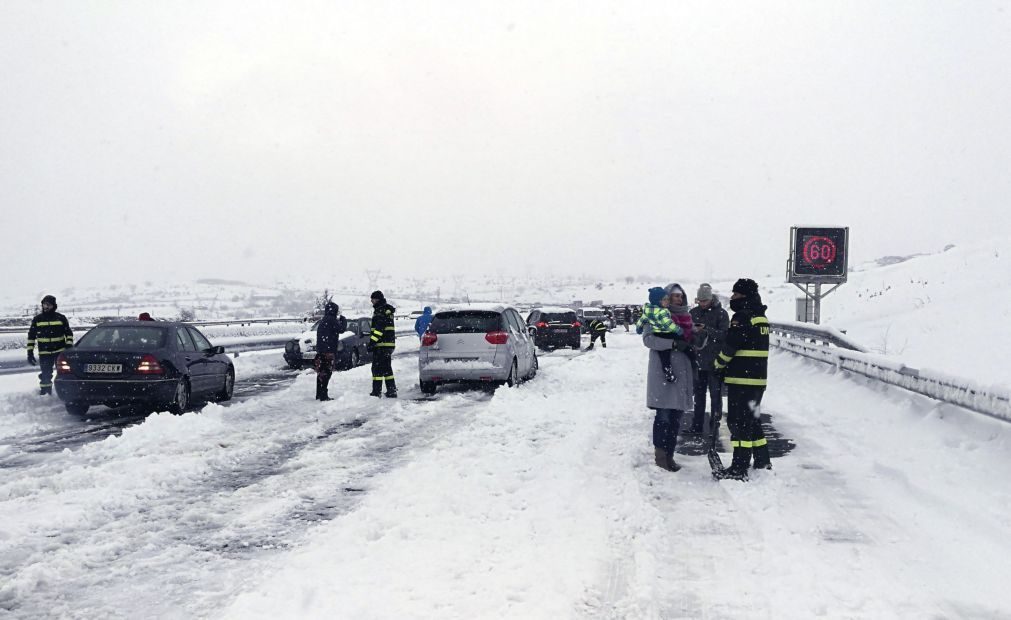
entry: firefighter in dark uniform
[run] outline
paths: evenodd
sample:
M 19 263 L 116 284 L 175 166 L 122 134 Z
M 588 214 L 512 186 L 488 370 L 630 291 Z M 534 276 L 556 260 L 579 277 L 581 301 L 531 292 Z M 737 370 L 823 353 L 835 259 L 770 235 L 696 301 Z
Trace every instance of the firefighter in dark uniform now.
M 331 301 L 326 303 L 324 307 L 324 317 L 317 326 L 316 355 L 314 362 L 317 375 L 316 399 L 322 401 L 332 400 L 328 394 L 328 384 L 332 375 L 339 346 L 340 334 L 347 330 L 347 320 L 339 314 L 339 306 Z
M 730 307 L 734 312 L 722 349 L 714 361 L 714 371 L 722 375 L 728 394 L 727 422 L 731 435 L 733 458 L 731 466 L 723 472 L 723 477 L 746 481 L 750 460 L 754 456 L 754 469 L 772 469 L 767 443 L 759 418 L 761 401 L 767 384 L 767 367 L 769 351 L 769 326 L 756 281 L 741 278 L 733 285 Z
M 602 321 L 595 318 L 590 321 L 588 325 L 588 330 L 590 334 L 591 340 L 587 350 L 594 348 L 595 341 L 599 338 L 601 341 L 602 347 L 606 348 L 606 339 L 607 325 Z
M 40 395 L 52 394 L 52 380 L 54 365 L 58 354 L 65 349 L 73 346 L 74 342 L 73 333 L 65 316 L 56 312 L 57 306 L 55 297 L 47 294 L 41 301 L 42 312 L 33 318 L 27 337 L 27 361 L 32 365 L 39 364 L 40 368 L 39 378 Z M 35 355 L 36 344 L 38 344 L 39 359 L 37 363 Z
M 395 308 L 388 304 L 382 292 L 377 290 L 371 294 L 370 299 L 374 309 L 371 337 L 368 346 L 373 355 L 372 370 L 372 389 L 371 396 L 380 397 L 384 380 L 386 387 L 386 398 L 397 398 L 397 391 L 392 366 L 392 358 L 395 347 L 395 335 L 394 316 Z

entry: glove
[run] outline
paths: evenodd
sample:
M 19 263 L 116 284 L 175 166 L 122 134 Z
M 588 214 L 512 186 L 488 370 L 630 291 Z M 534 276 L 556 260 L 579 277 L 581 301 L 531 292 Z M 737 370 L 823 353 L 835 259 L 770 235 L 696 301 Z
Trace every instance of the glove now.
M 28 351 L 27 356 L 27 360 L 30 365 L 35 366 L 37 363 L 35 355 L 33 351 Z

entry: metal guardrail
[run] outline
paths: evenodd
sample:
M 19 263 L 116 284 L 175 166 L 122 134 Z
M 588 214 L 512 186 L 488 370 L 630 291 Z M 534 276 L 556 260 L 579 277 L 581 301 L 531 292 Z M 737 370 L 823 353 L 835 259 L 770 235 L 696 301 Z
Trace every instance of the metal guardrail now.
M 772 334 L 771 344 L 789 352 L 800 355 L 891 385 L 899 387 L 942 402 L 958 406 L 1007 422 L 1011 423 L 1011 390 L 985 386 L 969 380 L 926 369 L 919 369 L 876 355 L 871 354 L 837 330 L 816 325 L 778 322 L 769 324 Z
M 254 324 L 289 323 L 294 323 L 311 322 L 313 319 L 297 317 L 281 317 L 275 318 L 235 319 L 204 321 L 185 321 L 184 323 L 196 326 L 229 326 L 233 325 L 242 326 Z M 29 329 L 29 325 L 23 326 L 12 326 L 0 327 L 0 333 L 26 333 Z M 71 325 L 72 329 L 77 330 L 87 330 L 96 326 L 92 324 L 85 325 Z

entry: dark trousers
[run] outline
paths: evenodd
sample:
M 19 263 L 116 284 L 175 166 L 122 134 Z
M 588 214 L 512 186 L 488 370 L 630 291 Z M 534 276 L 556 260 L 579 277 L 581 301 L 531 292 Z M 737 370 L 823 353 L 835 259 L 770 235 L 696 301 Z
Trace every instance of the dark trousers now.
M 692 430 L 700 433 L 705 426 L 706 397 L 708 393 L 711 402 L 710 409 L 712 416 L 722 416 L 722 383 L 717 374 L 710 371 L 699 371 L 698 376 L 699 380 L 694 385 L 694 414 L 692 424 Z
M 680 427 L 682 417 L 684 412 L 677 409 L 656 409 L 653 425 L 653 447 L 663 450 L 669 454 L 673 454 L 676 446 L 678 432 Z
M 761 452 L 764 461 L 768 461 L 768 454 L 767 443 L 761 425 L 760 420 L 756 415 L 765 391 L 764 387 L 743 386 L 731 384 L 727 384 L 728 396 L 727 422 L 731 435 L 731 444 L 734 449 L 734 464 L 743 459 L 743 467 L 747 467 L 753 448 L 756 452 L 756 457 Z
M 606 331 L 595 331 L 591 333 L 591 340 L 588 348 L 593 348 L 595 342 L 598 338 L 601 340 L 602 346 L 606 348 Z
M 38 376 L 40 389 L 48 393 L 52 391 L 52 381 L 55 362 L 59 354 L 40 354 L 38 357 L 40 372 Z
M 328 384 L 333 373 L 334 361 L 334 354 L 317 354 L 314 363 L 317 375 L 316 400 L 322 400 L 328 398 Z
M 386 385 L 386 393 L 389 395 L 396 394 L 396 389 L 392 366 L 392 361 L 393 349 L 388 347 L 376 347 L 373 352 L 372 373 L 372 394 L 377 395 L 381 393 L 384 380 Z

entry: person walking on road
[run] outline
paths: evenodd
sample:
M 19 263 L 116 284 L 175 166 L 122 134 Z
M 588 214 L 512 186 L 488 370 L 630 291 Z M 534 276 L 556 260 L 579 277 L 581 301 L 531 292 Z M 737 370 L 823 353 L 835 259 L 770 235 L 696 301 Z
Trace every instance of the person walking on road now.
M 316 353 L 314 364 L 317 373 L 316 392 L 316 400 L 325 401 L 333 400 L 328 396 L 328 384 L 334 369 L 340 336 L 347 328 L 347 321 L 339 312 L 339 305 L 329 300 L 324 307 L 324 316 L 317 326 Z
M 419 339 L 423 336 L 432 320 L 433 317 L 432 308 L 429 306 L 424 307 L 422 315 L 417 318 L 415 322 L 414 329 L 418 335 Z
M 27 339 L 27 360 L 30 365 L 40 365 L 39 381 L 40 395 L 51 395 L 53 386 L 52 380 L 54 366 L 58 354 L 64 350 L 73 346 L 74 342 L 73 333 L 66 318 L 63 314 L 56 312 L 57 306 L 55 296 L 47 295 L 41 299 L 41 306 L 42 312 L 34 317 L 29 328 Z M 39 357 L 37 362 L 35 355 L 36 344 L 38 344 Z
M 588 329 L 590 336 L 590 343 L 586 350 L 593 350 L 595 341 L 599 338 L 601 341 L 601 346 L 606 349 L 606 334 L 608 329 L 606 323 L 599 319 L 595 318 L 588 323 Z
M 397 391 L 392 366 L 392 358 L 395 347 L 394 307 L 387 303 L 384 295 L 381 291 L 377 290 L 371 294 L 370 299 L 374 309 L 372 320 L 372 332 L 370 340 L 367 346 L 373 355 L 372 370 L 372 387 L 371 396 L 378 397 L 382 396 L 382 388 L 385 381 L 387 398 L 397 398 Z
M 691 345 L 685 338 L 668 339 L 654 334 L 649 321 L 641 324 L 643 345 L 649 349 L 647 375 L 646 407 L 655 411 L 652 433 L 655 463 L 659 467 L 668 471 L 676 472 L 681 468 L 674 459 L 678 433 L 683 415 L 692 405 L 693 391 L 693 372 L 692 363 L 687 354 Z M 668 381 L 659 355 L 654 355 L 652 351 L 670 351 L 670 366 L 676 381 Z M 673 283 L 665 289 L 668 295 L 679 292 L 682 296 L 673 300 L 678 304 L 683 304 L 683 288 Z
M 769 324 L 756 282 L 742 277 L 734 285 L 729 307 L 734 311 L 724 343 L 714 362 L 714 371 L 723 374 L 728 393 L 727 422 L 730 431 L 733 450 L 732 464 L 720 477 L 747 481 L 750 462 L 754 455 L 754 469 L 772 469 L 767 443 L 760 421 L 760 406 L 767 384 L 767 366 L 769 351 Z
M 694 345 L 699 365 L 699 380 L 695 383 L 694 400 L 694 416 L 689 432 L 701 434 L 705 426 L 706 397 L 708 392 L 710 403 L 710 414 L 718 420 L 722 417 L 722 383 L 714 368 L 714 362 L 723 345 L 729 325 L 729 316 L 713 293 L 711 285 L 704 283 L 699 287 L 696 297 L 696 305 L 690 312 L 693 322 Z

